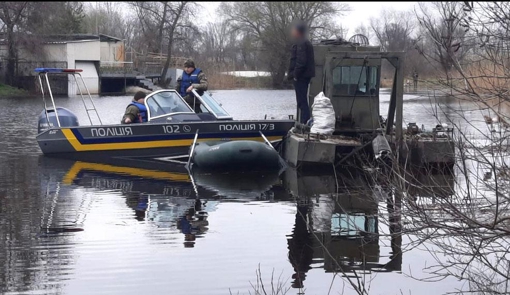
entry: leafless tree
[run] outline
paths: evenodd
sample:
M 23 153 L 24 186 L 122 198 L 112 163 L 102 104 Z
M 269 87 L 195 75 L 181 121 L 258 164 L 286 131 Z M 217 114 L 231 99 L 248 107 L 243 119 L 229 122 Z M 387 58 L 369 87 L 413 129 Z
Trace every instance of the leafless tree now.
M 26 15 L 25 13 L 29 3 L 27 2 L 11 2 L 5 1 L 0 3 L 0 19 L 3 24 L 4 29 L 6 34 L 7 48 L 7 52 L 6 83 L 12 85 L 15 81 L 14 82 L 15 73 L 15 65 L 17 52 L 16 37 L 16 31 L 22 24 Z
M 371 18 L 370 25 L 383 51 L 408 51 L 412 49 L 413 45 L 413 35 L 415 27 L 415 19 L 410 11 L 406 11 L 384 10 L 379 17 Z
M 148 50 L 159 52 L 163 52 L 163 46 L 166 46 L 166 59 L 161 76 L 160 82 L 164 87 L 166 84 L 166 77 L 171 61 L 173 47 L 176 41 L 181 39 L 184 34 L 185 30 L 195 29 L 190 19 L 193 14 L 193 7 L 196 3 L 185 1 L 177 2 L 130 2 L 131 7 L 133 8 L 141 25 L 142 31 L 150 37 L 148 41 Z
M 218 64 L 222 63 L 223 64 L 226 62 L 228 51 L 234 49 L 236 45 L 236 39 L 234 35 L 229 31 L 228 23 L 224 21 L 213 23 L 209 23 L 207 24 L 203 33 L 203 47 L 204 51 L 209 53 L 209 58 Z
M 307 22 L 311 29 L 311 39 L 321 38 L 338 32 L 333 21 L 333 17 L 340 15 L 349 9 L 347 5 L 328 2 L 238 2 L 229 3 L 223 2 L 220 10 L 227 21 L 231 24 L 233 29 L 242 31 L 253 36 L 255 41 L 259 41 L 264 51 L 265 62 L 272 75 L 272 86 L 277 88 L 281 86 L 283 82 L 286 68 L 288 65 L 288 60 L 290 48 L 289 27 L 294 20 L 302 20 Z
M 25 24 L 25 30 L 34 36 L 40 35 L 71 34 L 81 33 L 83 29 L 83 21 L 85 16 L 83 3 L 79 2 L 30 2 L 27 8 L 27 16 Z
M 354 34 L 360 34 L 365 36 L 368 38 L 369 42 L 370 42 L 374 41 L 372 40 L 374 36 L 372 29 L 370 26 L 360 25 L 354 29 Z
M 417 67 L 421 60 L 411 59 L 415 50 L 414 47 L 416 30 L 416 19 L 411 11 L 398 11 L 389 9 L 391 10 L 383 10 L 379 16 L 370 19 L 370 27 L 375 36 L 377 43 L 381 46 L 381 50 L 386 51 L 391 51 L 395 52 L 400 51 L 404 51 L 405 63 L 405 74 L 410 75 Z M 383 68 L 384 70 L 393 68 L 388 66 Z
M 461 26 L 461 22 L 465 14 L 464 7 L 461 2 L 434 2 L 430 3 L 419 3 L 419 7 L 415 12 L 423 33 L 423 40 L 417 47 L 421 54 L 440 65 L 443 72 L 446 76 L 446 83 L 450 83 L 451 77 L 451 72 L 453 67 L 459 67 L 461 62 L 470 50 L 471 46 L 466 30 Z
M 5 77 L 6 82 L 12 85 L 16 84 L 16 64 L 19 59 L 22 59 L 29 55 L 39 56 L 43 53 L 40 46 L 48 35 L 79 33 L 81 30 L 82 21 L 84 16 L 82 4 L 73 2 L 0 2 L 0 32 L 4 33 L 7 45 L 7 54 L 5 58 L 7 62 Z
M 422 247 L 436 257 L 436 263 L 428 268 L 434 281 L 450 275 L 468 283 L 465 290 L 458 290 L 458 293 L 493 294 L 508 294 L 510 290 L 510 242 L 510 194 L 509 151 L 510 137 L 509 126 L 510 94 L 508 90 L 510 75 L 506 67 L 510 59 L 508 43 L 510 36 L 508 28 L 510 5 L 506 2 L 477 2 L 473 3 L 442 2 L 434 4 L 441 17 L 436 20 L 424 10 L 419 17 L 420 23 L 436 46 L 428 61 L 441 64 L 450 81 L 443 83 L 439 81 L 435 86 L 441 87 L 431 98 L 439 123 L 446 123 L 453 127 L 456 156 L 455 171 L 455 194 L 438 197 L 432 201 L 410 196 L 409 186 L 422 187 L 424 182 L 398 169 L 398 181 L 393 183 L 396 191 L 407 197 L 403 202 L 405 213 L 405 231 L 414 233 L 414 243 L 430 246 Z M 465 43 L 473 48 L 461 50 Z
M 83 32 L 91 34 L 104 34 L 126 40 L 126 45 L 132 46 L 133 40 L 136 34 L 138 27 L 134 28 L 139 24 L 131 15 L 126 15 L 122 10 L 124 3 L 101 2 L 97 2 L 86 7 L 86 14 L 83 23 Z

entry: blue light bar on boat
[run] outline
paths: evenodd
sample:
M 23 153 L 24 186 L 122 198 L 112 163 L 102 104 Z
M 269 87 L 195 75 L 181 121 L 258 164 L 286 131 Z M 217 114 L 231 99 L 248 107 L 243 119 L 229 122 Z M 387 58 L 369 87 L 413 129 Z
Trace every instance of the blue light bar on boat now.
M 38 73 L 74 73 L 81 72 L 84 70 L 80 69 L 73 69 L 55 68 L 36 68 L 34 71 Z

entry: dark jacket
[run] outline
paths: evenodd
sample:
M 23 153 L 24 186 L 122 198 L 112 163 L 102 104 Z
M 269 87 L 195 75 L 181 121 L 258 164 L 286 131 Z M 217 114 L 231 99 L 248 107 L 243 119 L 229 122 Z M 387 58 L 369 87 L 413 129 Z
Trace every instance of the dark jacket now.
M 294 79 L 311 78 L 315 76 L 315 67 L 313 46 L 309 40 L 304 39 L 304 40 L 296 42 L 292 47 L 291 51 L 290 66 L 289 64 L 288 75 L 289 79 Z

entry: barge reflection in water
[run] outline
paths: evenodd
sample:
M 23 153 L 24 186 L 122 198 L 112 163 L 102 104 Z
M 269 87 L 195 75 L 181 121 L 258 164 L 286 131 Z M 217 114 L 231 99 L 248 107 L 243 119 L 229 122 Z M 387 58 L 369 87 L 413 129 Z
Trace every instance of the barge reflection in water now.
M 298 176 L 296 170 L 287 170 L 285 174 L 285 181 L 297 202 L 297 209 L 294 228 L 288 240 L 289 258 L 294 270 L 292 287 L 303 289 L 307 272 L 314 267 L 321 267 L 328 273 L 340 274 L 348 279 L 372 272 L 401 271 L 402 259 L 400 229 L 400 218 L 398 210 L 393 210 L 396 204 L 394 199 L 389 195 L 383 200 L 371 189 L 369 184 L 360 176 L 351 178 L 344 175 L 337 180 L 331 175 L 310 175 Z M 390 227 L 391 257 L 380 258 L 378 213 L 380 200 L 386 202 L 389 210 L 393 216 L 393 223 Z

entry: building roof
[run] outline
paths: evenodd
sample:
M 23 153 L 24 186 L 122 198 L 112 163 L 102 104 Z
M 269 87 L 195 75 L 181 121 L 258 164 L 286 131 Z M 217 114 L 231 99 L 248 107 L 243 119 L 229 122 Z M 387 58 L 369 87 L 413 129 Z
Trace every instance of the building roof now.
M 94 34 L 53 34 L 55 35 L 36 36 L 43 40 L 47 43 L 66 43 L 70 42 L 99 40 L 102 42 L 118 42 L 122 41 L 122 39 L 115 37 L 103 34 L 98 34 L 100 35 Z M 0 43 L 5 43 L 5 34 L 0 33 Z
M 103 34 L 95 35 L 97 34 L 57 34 L 53 35 L 47 35 L 46 38 L 49 42 L 75 41 L 96 40 L 98 39 L 103 42 L 115 42 L 122 41 L 122 39 L 111 36 L 110 36 Z
M 104 34 L 99 34 L 100 40 L 101 41 L 114 41 L 112 42 L 122 41 L 122 39 L 115 37 Z

